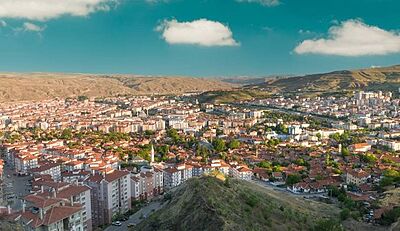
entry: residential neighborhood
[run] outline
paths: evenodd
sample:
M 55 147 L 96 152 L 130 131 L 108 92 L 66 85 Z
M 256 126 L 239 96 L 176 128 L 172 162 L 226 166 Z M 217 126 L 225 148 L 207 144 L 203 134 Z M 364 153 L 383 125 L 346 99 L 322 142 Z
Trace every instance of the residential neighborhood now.
M 7 219 L 19 223 L 27 230 L 94 230 L 112 225 L 119 225 L 126 215 L 133 214 L 136 203 L 155 200 L 192 178 L 207 175 L 215 175 L 257 183 L 296 196 L 313 197 L 317 200 L 329 199 L 344 209 L 349 210 L 352 216 L 367 223 L 378 223 L 385 211 L 392 209 L 395 204 L 384 207 L 373 205 L 388 190 L 399 187 L 400 169 L 399 147 L 400 143 L 400 100 L 392 98 L 391 92 L 364 92 L 360 91 L 349 97 L 287 98 L 279 96 L 262 100 L 252 100 L 229 104 L 199 103 L 195 95 L 184 96 L 136 97 L 58 99 L 27 103 L 5 104 L 0 106 L 1 151 L 0 174 L 2 181 L 0 203 L 3 208 L 1 215 Z M 10 194 L 10 187 L 16 193 Z

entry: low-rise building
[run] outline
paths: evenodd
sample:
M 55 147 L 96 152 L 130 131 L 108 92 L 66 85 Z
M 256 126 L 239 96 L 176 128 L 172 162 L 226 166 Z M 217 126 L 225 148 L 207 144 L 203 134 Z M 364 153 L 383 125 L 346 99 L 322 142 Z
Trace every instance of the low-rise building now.
M 370 178 L 370 174 L 360 169 L 356 170 L 352 169 L 346 173 L 346 183 L 349 184 L 359 185 L 363 184 L 367 182 L 368 178 Z

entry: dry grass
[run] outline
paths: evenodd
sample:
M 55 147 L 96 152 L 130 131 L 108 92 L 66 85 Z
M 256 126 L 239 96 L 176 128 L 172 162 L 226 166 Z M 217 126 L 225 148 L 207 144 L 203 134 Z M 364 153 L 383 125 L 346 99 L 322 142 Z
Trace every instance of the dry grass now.
M 39 73 L 23 74 L 8 73 L 4 74 L 0 74 L 0 102 L 27 101 L 50 99 L 58 97 L 62 98 L 69 97 L 74 97 L 80 95 L 85 95 L 91 97 L 100 97 L 122 95 L 142 95 L 165 94 L 175 94 L 180 93 L 231 89 L 234 85 L 216 80 L 195 78 L 165 77 L 151 77 L 121 76 L 89 75 L 91 74 L 67 74 Z
M 310 230 L 318 220 L 326 217 L 333 218 L 338 218 L 338 210 L 330 206 L 317 202 L 306 201 L 299 198 L 290 197 L 274 191 L 272 192 L 255 184 L 237 180 L 230 179 L 227 183 L 212 177 L 203 177 L 201 178 L 193 178 L 183 185 L 178 188 L 172 195 L 171 201 L 164 207 L 155 213 L 138 226 L 138 230 L 194 230 L 267 230 Z
M 400 205 L 400 188 L 394 188 L 396 189 L 389 190 L 384 193 L 384 197 L 381 199 L 379 201 L 380 204 L 385 207 L 387 206 L 394 205 Z
M 400 66 L 392 66 L 392 67 L 364 69 L 349 71 L 339 71 L 328 73 L 309 75 L 299 77 L 283 78 L 272 80 L 270 80 L 263 84 L 259 84 L 258 87 L 265 88 L 277 92 L 291 92 L 301 90 L 302 92 L 313 91 L 323 92 L 326 91 L 335 91 L 349 89 L 378 89 L 385 90 L 389 87 L 400 84 Z

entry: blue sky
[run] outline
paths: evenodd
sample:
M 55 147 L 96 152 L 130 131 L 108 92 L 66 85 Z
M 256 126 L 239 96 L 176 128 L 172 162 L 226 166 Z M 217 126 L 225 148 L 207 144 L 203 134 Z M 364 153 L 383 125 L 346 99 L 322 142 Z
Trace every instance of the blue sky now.
M 400 64 L 400 0 L 338 0 L 332 1 L 310 0 L 63 0 L 62 2 L 54 0 L 0 0 L 0 72 L 74 72 L 97 73 L 125 73 L 151 75 L 228 76 L 264 76 L 276 74 L 301 74 L 323 72 L 334 70 Z

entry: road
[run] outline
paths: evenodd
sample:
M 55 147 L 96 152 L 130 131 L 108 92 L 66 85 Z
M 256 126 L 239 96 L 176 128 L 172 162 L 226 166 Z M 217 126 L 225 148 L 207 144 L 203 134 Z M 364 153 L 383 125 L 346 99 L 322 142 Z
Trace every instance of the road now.
M 29 194 L 30 186 L 27 186 L 28 180 L 32 179 L 32 177 L 30 176 L 15 176 L 14 173 L 15 173 L 11 167 L 7 164 L 5 164 L 4 169 L 4 195 L 5 193 L 6 200 L 13 210 L 18 210 L 22 209 L 22 205 L 21 198 L 26 195 Z
M 110 226 L 105 229 L 105 231 L 113 231 L 128 230 L 127 226 L 130 224 L 138 225 L 142 220 L 144 218 L 148 217 L 154 212 L 158 210 L 163 207 L 164 204 L 161 203 L 161 201 L 154 201 L 143 207 L 140 210 L 134 214 L 130 216 L 130 218 L 126 221 L 121 222 L 123 226 Z

